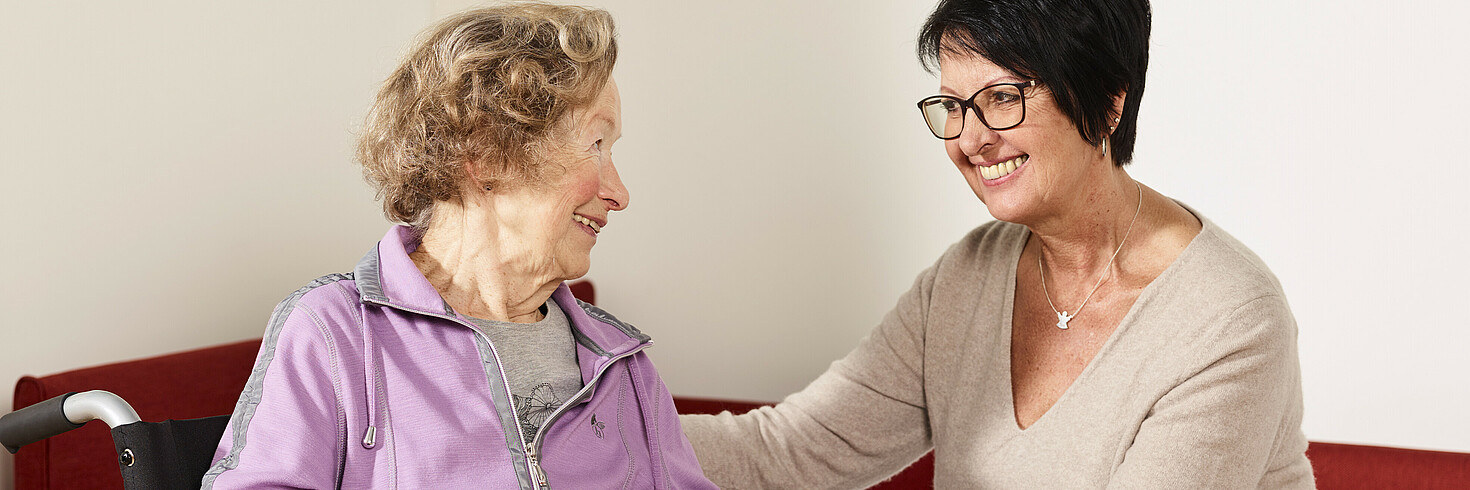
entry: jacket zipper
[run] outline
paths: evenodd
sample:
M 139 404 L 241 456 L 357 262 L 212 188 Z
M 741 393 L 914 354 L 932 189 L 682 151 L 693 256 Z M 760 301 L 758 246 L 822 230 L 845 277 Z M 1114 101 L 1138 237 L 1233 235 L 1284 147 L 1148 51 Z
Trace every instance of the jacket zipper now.
M 642 351 L 652 345 L 652 341 L 647 341 L 632 350 L 611 358 L 603 364 L 585 386 L 571 399 L 564 403 L 550 414 L 535 434 L 531 443 L 526 445 L 528 463 L 532 468 L 532 475 L 537 478 L 541 488 L 546 488 L 547 484 L 544 471 L 539 467 L 539 451 L 543 442 L 543 436 L 553 423 L 570 407 L 579 403 L 589 394 L 606 370 L 618 361 Z
M 496 366 L 507 395 L 511 395 L 511 391 L 508 378 L 499 360 L 500 356 L 493 343 L 486 335 L 475 328 L 465 325 L 471 329 L 476 335 L 484 339 L 495 357 Z M 535 454 L 528 451 L 526 455 L 529 475 L 537 485 L 538 489 L 547 487 L 546 478 L 540 467 Z M 509 404 L 513 424 L 520 440 L 524 445 L 525 435 L 520 426 L 520 418 L 514 407 L 513 398 Z
M 531 471 L 531 476 L 538 488 L 548 488 L 546 476 L 540 465 L 534 449 L 530 444 L 526 444 L 526 449 L 528 465 Z
M 568 407 L 581 401 L 609 367 L 617 361 L 642 351 L 653 344 L 651 340 L 643 343 L 629 351 L 611 358 L 595 373 L 593 377 L 575 397 L 554 411 L 544 422 L 533 438 L 531 443 L 526 443 L 525 448 L 529 474 L 540 489 L 549 488 L 546 476 L 539 463 L 539 451 L 542 436 L 546 430 Z M 496 365 L 507 394 L 510 394 L 509 381 L 499 361 L 499 355 L 490 339 L 482 332 L 470 325 L 458 319 L 444 315 L 421 311 L 385 303 L 364 299 L 364 302 L 386 306 L 451 321 L 468 328 L 488 344 L 496 358 Z M 518 435 L 524 444 L 525 438 L 519 423 L 519 417 L 514 408 L 514 403 L 510 403 L 511 415 Z

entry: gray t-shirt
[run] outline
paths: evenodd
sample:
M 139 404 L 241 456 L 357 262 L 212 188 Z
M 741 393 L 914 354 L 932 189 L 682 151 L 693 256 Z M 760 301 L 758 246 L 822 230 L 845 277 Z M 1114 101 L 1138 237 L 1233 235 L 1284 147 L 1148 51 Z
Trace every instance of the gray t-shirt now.
M 568 318 L 552 299 L 548 299 L 544 307 L 546 315 L 541 321 L 529 324 L 502 322 L 471 317 L 466 317 L 478 326 L 488 336 L 498 355 L 509 385 L 524 436 L 529 442 L 551 414 L 583 387 L 574 340 Z

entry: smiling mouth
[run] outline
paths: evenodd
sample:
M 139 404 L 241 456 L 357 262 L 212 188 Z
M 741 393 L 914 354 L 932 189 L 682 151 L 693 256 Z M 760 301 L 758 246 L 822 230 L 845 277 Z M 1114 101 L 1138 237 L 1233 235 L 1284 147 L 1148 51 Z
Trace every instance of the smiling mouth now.
M 989 166 L 978 166 L 980 174 L 985 180 L 995 180 L 1006 176 L 1010 174 L 1029 160 L 1029 155 L 1023 155 Z
M 602 227 L 592 220 L 582 216 L 578 215 L 574 215 L 574 220 L 587 226 L 591 228 L 595 233 L 600 233 Z

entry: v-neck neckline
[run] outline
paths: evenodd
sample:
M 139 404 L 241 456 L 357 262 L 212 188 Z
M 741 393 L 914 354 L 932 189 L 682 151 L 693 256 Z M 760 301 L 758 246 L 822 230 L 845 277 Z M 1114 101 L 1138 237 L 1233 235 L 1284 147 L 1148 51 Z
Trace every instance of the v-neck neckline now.
M 1159 290 L 1158 286 L 1176 273 L 1180 263 L 1196 248 L 1202 236 L 1211 231 L 1212 224 L 1188 206 L 1184 207 L 1201 222 L 1201 228 L 1170 264 L 1143 289 L 1103 345 L 1088 361 L 1086 366 L 1055 401 L 1041 415 L 1025 428 L 1021 427 L 1016 410 L 1014 382 L 1012 368 L 1013 321 L 1016 295 L 1016 283 L 1020 258 L 1031 235 L 1030 229 L 1023 226 L 1021 236 L 1008 258 L 1007 291 L 1004 299 L 1001 337 L 1003 362 L 1001 367 L 1006 381 L 1004 390 L 1005 404 L 1009 425 L 1017 435 L 1027 434 L 1050 418 L 1056 418 L 1052 414 L 1065 404 L 1098 367 L 1099 361 L 1113 349 L 1118 340 L 1132 325 L 1140 307 Z

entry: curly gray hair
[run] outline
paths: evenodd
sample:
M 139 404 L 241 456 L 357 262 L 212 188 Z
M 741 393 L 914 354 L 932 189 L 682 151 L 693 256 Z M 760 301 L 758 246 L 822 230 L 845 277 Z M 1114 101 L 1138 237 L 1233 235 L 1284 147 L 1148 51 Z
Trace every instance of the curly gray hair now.
M 408 224 L 422 234 L 431 220 L 433 203 L 457 198 L 465 178 L 478 187 L 539 182 L 544 178 L 547 144 L 558 134 L 561 121 L 575 108 L 590 104 L 610 79 L 617 52 L 615 27 L 610 14 L 598 9 L 537 3 L 516 3 L 467 11 L 447 18 L 425 32 L 406 59 L 385 82 L 368 117 L 356 152 L 366 180 L 374 187 L 389 220 Z

